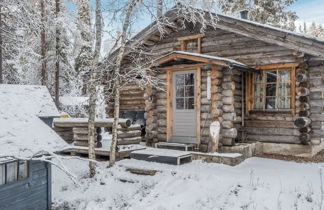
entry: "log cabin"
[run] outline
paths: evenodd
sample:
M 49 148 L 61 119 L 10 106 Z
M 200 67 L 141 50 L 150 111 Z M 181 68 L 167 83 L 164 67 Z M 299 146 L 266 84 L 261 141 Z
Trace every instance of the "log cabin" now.
M 1 147 L 0 158 L 0 209 L 27 209 L 40 210 L 51 209 L 52 201 L 51 190 L 52 174 L 50 161 L 48 154 L 64 149 L 67 145 L 50 127 L 54 117 L 59 116 L 59 113 L 49 92 L 45 86 L 10 85 L 4 84 L 0 84 L 0 143 Z
M 146 137 L 147 143 L 172 142 L 195 145 L 198 150 L 205 152 L 212 152 L 216 150 L 212 145 L 209 128 L 210 124 L 214 121 L 219 121 L 221 125 L 220 140 L 222 146 L 233 146 L 240 142 L 262 142 L 263 152 L 287 155 L 298 155 L 306 153 L 312 156 L 324 147 L 324 41 L 301 34 L 246 20 L 218 14 L 217 28 L 209 26 L 202 34 L 198 23 L 184 22 L 183 18 L 171 9 L 164 14 L 172 24 L 166 26 L 163 37 L 159 31 L 158 25 L 154 22 L 140 32 L 127 43 L 126 53 L 123 63 L 126 72 L 132 62 L 134 51 L 138 47 L 152 53 L 154 62 L 150 76 L 154 77 L 161 83 L 159 87 L 148 85 L 144 88 L 139 87 L 136 80 L 123 86 L 121 90 L 120 107 L 123 113 L 141 113 L 145 118 Z M 116 50 L 107 60 L 113 60 L 119 50 Z M 109 104 L 108 112 L 114 111 Z

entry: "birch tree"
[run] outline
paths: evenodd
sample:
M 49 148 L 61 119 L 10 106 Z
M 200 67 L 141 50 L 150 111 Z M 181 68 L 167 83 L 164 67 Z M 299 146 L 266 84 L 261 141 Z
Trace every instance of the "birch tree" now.
M 40 0 L 40 4 L 41 20 L 41 33 L 40 37 L 41 45 L 41 53 L 40 51 L 41 57 L 41 84 L 46 86 L 47 85 L 46 68 L 46 37 L 45 28 L 46 26 L 45 21 L 46 23 L 45 16 L 45 4 L 44 0 Z
M 59 82 L 60 68 L 60 32 L 58 22 L 59 24 L 58 20 L 60 9 L 60 0 L 55 0 L 55 6 L 56 24 L 56 45 L 55 49 L 56 55 L 55 75 L 55 102 L 57 107 L 59 107 L 59 88 L 60 80 Z
M 93 160 L 95 160 L 95 126 L 96 104 L 96 99 L 97 77 L 97 72 L 98 66 L 101 47 L 102 31 L 102 21 L 101 6 L 101 2 L 100 0 L 96 0 L 96 21 L 95 25 L 96 29 L 96 37 L 94 54 L 92 62 L 91 71 L 89 91 L 90 96 L 89 103 L 89 123 L 88 127 L 89 133 L 88 132 L 89 150 L 89 158 Z M 89 169 L 90 177 L 93 177 L 95 174 L 95 170 L 96 166 L 94 161 L 90 161 L 89 164 Z
M 127 33 L 129 29 L 132 13 L 135 7 L 139 0 L 129 0 L 125 11 L 125 17 L 122 28 L 120 39 L 120 48 L 119 48 L 115 66 L 114 69 L 114 118 L 112 130 L 112 140 L 110 152 L 110 158 L 109 163 L 112 167 L 115 163 L 116 159 L 117 137 L 117 133 L 119 121 L 120 105 L 120 74 L 121 66 L 125 51 L 127 38 Z

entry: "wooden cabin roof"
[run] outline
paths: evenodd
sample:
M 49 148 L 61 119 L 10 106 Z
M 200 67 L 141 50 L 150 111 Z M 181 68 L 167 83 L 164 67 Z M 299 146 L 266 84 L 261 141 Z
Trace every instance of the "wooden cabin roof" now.
M 251 37 L 258 40 L 284 47 L 288 49 L 299 51 L 311 55 L 324 58 L 324 40 L 314 38 L 307 35 L 286 30 L 248 20 L 233 17 L 219 14 L 214 14 L 218 19 L 217 28 L 230 32 L 236 33 L 247 37 Z M 147 45 L 149 46 L 160 40 L 160 34 L 158 26 L 155 21 L 154 21 L 131 39 L 126 46 L 126 54 L 130 52 L 136 46 L 140 44 Z M 177 7 L 175 7 L 165 13 L 164 15 L 171 24 L 165 27 L 165 32 L 167 35 L 177 30 L 174 23 L 177 20 L 182 18 L 177 12 Z M 118 52 L 117 48 L 106 60 L 113 60 L 116 56 Z
M 258 73 L 258 71 L 244 64 L 239 62 L 232 59 L 225 58 L 216 56 L 212 56 L 198 53 L 187 52 L 181 51 L 174 51 L 170 53 L 161 57 L 154 61 L 155 65 L 160 65 L 175 59 L 184 59 L 199 62 L 213 64 L 222 66 L 226 66 L 232 69 L 236 69 L 242 71 L 248 71 L 256 73 Z

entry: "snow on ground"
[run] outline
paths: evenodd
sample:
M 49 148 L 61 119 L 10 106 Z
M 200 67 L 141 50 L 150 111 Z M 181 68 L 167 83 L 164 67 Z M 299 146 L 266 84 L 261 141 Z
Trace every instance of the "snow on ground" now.
M 152 210 L 175 209 L 189 210 L 194 209 L 221 209 L 225 210 L 248 209 L 254 210 L 267 209 L 281 209 L 285 210 L 294 209 L 320 209 L 321 192 L 320 169 L 324 164 L 299 163 L 259 158 L 251 158 L 234 167 L 218 164 L 195 161 L 186 165 L 177 166 L 134 160 L 121 160 L 112 168 L 107 168 L 108 162 L 99 162 L 96 176 L 92 179 L 88 178 L 88 161 L 72 159 L 64 161 L 69 169 L 77 175 L 79 186 L 74 185 L 62 172 L 55 168 L 53 170 L 53 199 L 55 209 L 85 209 L 89 210 L 112 209 L 148 209 Z M 148 169 L 155 169 L 160 171 L 154 176 L 144 176 L 132 174 L 125 171 L 126 167 L 134 167 Z

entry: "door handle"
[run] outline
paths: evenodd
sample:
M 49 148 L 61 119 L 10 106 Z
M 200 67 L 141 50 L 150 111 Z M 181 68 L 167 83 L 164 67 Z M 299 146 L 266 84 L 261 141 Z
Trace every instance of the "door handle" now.
M 192 104 L 193 106 L 197 106 L 197 104 Z

